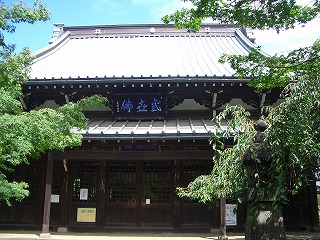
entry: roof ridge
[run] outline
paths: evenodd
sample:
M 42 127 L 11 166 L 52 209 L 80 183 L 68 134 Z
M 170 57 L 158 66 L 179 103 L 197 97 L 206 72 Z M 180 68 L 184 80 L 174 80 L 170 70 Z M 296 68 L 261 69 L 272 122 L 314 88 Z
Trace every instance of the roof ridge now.
M 174 34 L 178 35 L 185 34 L 191 35 L 208 34 L 206 35 L 221 33 L 234 33 L 236 29 L 241 29 L 232 25 L 210 24 L 206 24 L 202 25 L 198 32 L 190 32 L 186 29 L 176 29 L 174 25 L 156 24 L 137 24 L 135 25 L 91 25 L 85 26 L 63 26 L 63 31 L 70 31 L 72 35 L 89 35 L 94 36 L 115 34 L 122 35 L 153 35 Z

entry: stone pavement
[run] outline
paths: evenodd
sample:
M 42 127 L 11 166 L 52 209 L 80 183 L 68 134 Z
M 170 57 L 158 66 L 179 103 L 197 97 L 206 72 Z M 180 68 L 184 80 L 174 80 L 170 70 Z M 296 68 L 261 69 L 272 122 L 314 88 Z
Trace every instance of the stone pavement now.
M 109 232 L 97 233 L 62 233 L 52 232 L 49 238 L 39 238 L 40 232 L 32 231 L 8 231 L 2 230 L 0 233 L 0 240 L 36 240 L 40 239 L 55 240 L 98 240 L 102 239 L 107 240 L 167 240 L 213 240 L 219 239 L 217 234 L 203 233 L 166 233 L 134 232 L 133 233 L 127 232 L 115 232 L 107 233 Z M 320 233 L 302 232 L 290 232 L 286 234 L 288 235 L 288 240 L 320 240 Z M 244 233 L 228 233 L 229 240 L 244 240 Z

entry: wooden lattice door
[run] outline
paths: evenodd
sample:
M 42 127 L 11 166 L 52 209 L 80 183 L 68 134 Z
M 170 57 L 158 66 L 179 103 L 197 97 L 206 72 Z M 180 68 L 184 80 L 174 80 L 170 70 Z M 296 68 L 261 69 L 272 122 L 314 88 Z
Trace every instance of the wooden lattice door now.
M 105 219 L 106 225 L 113 226 L 136 226 L 136 173 L 137 170 L 135 162 L 110 162 L 108 165 L 107 175 L 106 208 Z
M 74 161 L 71 165 L 70 169 L 72 169 L 70 185 L 71 194 L 69 196 L 69 211 L 68 222 L 70 226 L 75 226 L 80 224 L 86 226 L 92 226 L 96 225 L 96 220 L 97 196 L 98 174 L 98 163 L 91 161 Z M 91 214 L 86 215 L 87 212 Z
M 170 162 L 144 162 L 142 172 L 142 192 L 141 217 L 141 226 L 153 226 L 170 227 L 172 224 L 172 198 L 173 200 L 172 191 L 172 174 L 171 170 L 172 168 Z
M 107 227 L 124 226 L 140 227 L 151 226 L 172 226 L 172 221 L 171 207 L 172 203 L 172 183 L 171 162 L 144 162 L 140 161 L 126 162 L 118 162 L 109 162 L 107 173 L 107 181 L 105 223 Z

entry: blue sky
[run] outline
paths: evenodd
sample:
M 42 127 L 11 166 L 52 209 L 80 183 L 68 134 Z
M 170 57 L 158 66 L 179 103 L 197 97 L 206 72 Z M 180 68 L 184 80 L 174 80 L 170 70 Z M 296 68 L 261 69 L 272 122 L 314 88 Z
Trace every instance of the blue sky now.
M 6 40 L 17 44 L 17 48 L 20 49 L 24 46 L 28 46 L 33 51 L 46 46 L 52 34 L 53 27 L 53 23 L 64 23 L 69 26 L 78 25 L 120 24 L 141 23 L 161 23 L 161 17 L 168 13 L 183 7 L 183 2 L 179 0 L 42 0 L 51 13 L 51 19 L 46 22 L 38 22 L 33 25 L 27 24 L 20 24 L 16 30 L 16 34 L 8 34 Z M 19 0 L 5 0 L 6 5 Z M 26 3 L 30 5 L 35 1 L 32 0 L 25 0 Z
M 161 23 L 161 17 L 190 4 L 184 2 L 180 0 L 41 0 L 50 11 L 52 16 L 50 20 L 46 22 L 38 22 L 33 25 L 27 24 L 19 24 L 14 34 L 6 34 L 6 42 L 17 43 L 17 51 L 24 47 L 28 47 L 33 51 L 39 50 L 47 45 L 52 33 L 54 23 L 64 23 L 69 26 L 80 25 L 122 24 L 147 23 Z M 285 52 L 300 46 L 307 46 L 312 44 L 316 39 L 320 37 L 320 20 L 318 19 L 302 27 L 298 27 L 294 30 L 287 31 L 277 34 L 274 30 L 268 31 L 254 31 L 254 36 L 258 45 L 262 46 L 263 50 L 270 54 L 278 52 Z M 5 3 L 10 5 L 13 2 L 19 0 L 4 0 Z M 26 3 L 30 5 L 35 1 L 32 0 L 25 0 Z M 305 2 L 310 0 L 301 0 Z

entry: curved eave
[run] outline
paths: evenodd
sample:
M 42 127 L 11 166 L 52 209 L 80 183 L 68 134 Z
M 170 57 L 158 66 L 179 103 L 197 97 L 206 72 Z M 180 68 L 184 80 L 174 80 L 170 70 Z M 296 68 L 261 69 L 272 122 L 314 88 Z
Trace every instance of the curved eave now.
M 175 118 L 167 120 L 135 120 L 127 121 L 104 119 L 90 119 L 87 130 L 82 130 L 74 129 L 73 132 L 81 135 L 88 140 L 92 139 L 101 140 L 171 140 L 179 140 L 186 139 L 190 140 L 203 139 L 209 139 L 211 134 L 216 131 L 216 125 L 208 118 L 204 119 L 204 118 L 195 117 L 193 118 Z M 226 125 L 221 128 L 225 129 Z
M 33 62 L 31 63 L 34 63 L 40 60 L 48 55 L 52 54 L 53 52 L 57 50 L 62 46 L 67 43 L 69 39 L 70 33 L 69 31 L 68 31 L 64 33 L 64 34 L 51 44 L 39 50 L 34 52 L 33 55 L 35 58 Z
M 241 80 L 234 76 L 203 76 L 189 77 L 187 76 L 183 77 L 177 76 L 171 77 L 161 77 L 163 76 L 155 77 L 120 77 L 122 78 L 117 77 L 113 77 L 109 78 L 105 77 L 97 77 L 91 78 L 92 77 L 83 78 L 79 77 L 75 78 L 62 78 L 40 79 L 36 78 L 32 79 L 32 78 L 26 83 L 27 85 L 40 84 L 81 84 L 104 83 L 121 83 L 125 82 L 136 83 L 151 83 L 149 82 L 158 83 L 156 82 L 163 83 L 186 82 L 191 83 L 206 82 L 210 83 L 211 82 L 226 82 L 224 83 L 233 82 L 246 82 L 250 81 L 250 78 L 246 78 Z
M 82 134 L 84 140 L 183 140 L 209 140 L 210 136 L 210 134 L 171 134 L 173 135 L 166 134 L 162 135 L 162 134 L 157 135 L 153 134 L 148 134 L 150 135 L 144 134 L 139 135 L 135 134 L 134 135 L 130 134 L 123 134 L 119 135 L 113 134 L 115 135 L 103 134 Z
M 242 31 L 238 30 L 237 31 L 236 29 L 235 34 L 237 37 L 237 38 L 243 47 L 249 52 L 254 48 L 257 48 L 257 45 L 255 44 L 246 37 Z
M 258 46 L 255 44 L 243 34 L 243 32 L 239 30 L 236 30 L 235 33 L 238 38 L 239 41 L 245 49 L 247 49 L 248 52 L 252 51 L 252 49 L 256 49 Z M 266 53 L 260 50 L 259 50 L 261 54 L 266 55 L 264 56 L 268 56 L 270 55 Z

